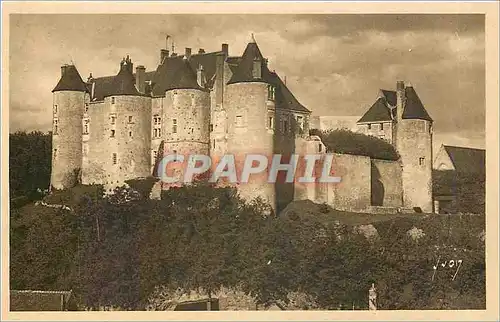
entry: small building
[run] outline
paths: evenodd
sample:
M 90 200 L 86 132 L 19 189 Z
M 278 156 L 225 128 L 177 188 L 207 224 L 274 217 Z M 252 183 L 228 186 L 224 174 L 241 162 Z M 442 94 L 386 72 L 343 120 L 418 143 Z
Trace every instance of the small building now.
M 186 301 L 178 303 L 175 308 L 174 311 L 219 311 L 219 300 L 215 298 L 208 298 L 204 299 L 190 301 Z
M 77 309 L 75 298 L 72 291 L 53 291 L 31 290 L 10 290 L 10 311 L 76 311 Z
M 450 170 L 462 173 L 485 173 L 485 163 L 486 151 L 482 149 L 463 147 L 445 145 L 441 145 L 433 164 L 433 169 L 438 170 Z
M 444 145 L 441 145 L 433 164 L 433 191 L 434 207 L 435 213 L 444 213 L 469 212 L 480 213 L 484 212 L 485 185 L 485 161 L 486 151 L 482 149 Z

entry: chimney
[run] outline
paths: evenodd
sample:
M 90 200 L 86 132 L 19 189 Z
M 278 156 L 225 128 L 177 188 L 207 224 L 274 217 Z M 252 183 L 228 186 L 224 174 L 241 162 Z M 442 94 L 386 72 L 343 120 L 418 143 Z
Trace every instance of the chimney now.
M 136 67 L 136 87 L 140 93 L 145 93 L 145 67 L 141 65 L 140 65 Z
M 403 112 L 405 107 L 405 99 L 406 101 L 405 92 L 405 86 L 404 81 L 397 81 L 396 91 L 397 105 L 397 119 L 398 121 L 402 119 Z
M 163 64 L 165 59 L 169 56 L 169 50 L 167 49 L 161 49 L 160 62 L 160 64 Z
M 61 68 L 61 77 L 64 76 L 64 75 L 66 72 L 68 65 L 66 64 L 64 65 L 62 65 Z
M 200 64 L 197 70 L 197 79 L 198 85 L 203 88 L 204 88 L 206 83 L 205 74 L 204 70 L 203 65 Z
M 222 47 L 221 51 L 226 55 L 224 56 L 228 56 L 228 44 L 224 43 L 223 42 Z
M 198 52 L 198 54 L 204 54 L 205 52 L 206 51 L 202 48 L 200 48 Z
M 191 57 L 191 48 L 187 48 L 186 46 L 185 51 L 185 56 L 187 60 L 188 58 L 188 61 Z

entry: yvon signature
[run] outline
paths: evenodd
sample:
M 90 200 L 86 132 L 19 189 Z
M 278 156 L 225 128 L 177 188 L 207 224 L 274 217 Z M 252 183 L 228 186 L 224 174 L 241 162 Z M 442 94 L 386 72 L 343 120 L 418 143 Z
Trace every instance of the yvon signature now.
M 432 281 L 434 281 L 434 278 L 436 273 L 438 269 L 443 270 L 450 271 L 450 270 L 453 272 L 454 269 L 454 274 L 450 274 L 451 278 L 452 276 L 452 282 L 456 277 L 462 265 L 463 261 L 462 259 L 456 259 L 446 260 L 441 262 L 441 257 L 438 257 L 436 264 L 436 265 L 433 266 L 433 270 Z

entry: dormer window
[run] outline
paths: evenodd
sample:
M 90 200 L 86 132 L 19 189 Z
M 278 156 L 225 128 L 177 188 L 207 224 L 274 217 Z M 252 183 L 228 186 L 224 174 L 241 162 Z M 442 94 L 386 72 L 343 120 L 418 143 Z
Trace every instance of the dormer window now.
M 268 100 L 273 101 L 275 100 L 275 93 L 276 87 L 272 85 L 268 85 Z
M 253 66 L 252 75 L 254 79 L 260 79 L 262 76 L 262 63 L 260 59 L 256 58 L 255 58 L 253 62 Z

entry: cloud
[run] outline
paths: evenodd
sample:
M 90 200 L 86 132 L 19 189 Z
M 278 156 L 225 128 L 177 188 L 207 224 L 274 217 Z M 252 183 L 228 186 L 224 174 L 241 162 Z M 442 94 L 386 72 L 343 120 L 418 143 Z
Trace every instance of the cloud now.
M 203 48 L 207 51 L 220 50 L 222 43 L 228 43 L 230 55 L 241 55 L 253 32 L 262 52 L 270 61 L 270 67 L 287 79 L 287 84 L 298 99 L 316 115 L 362 115 L 375 99 L 380 88 L 394 89 L 397 79 L 411 81 L 435 122 L 436 140 L 447 139 L 458 142 L 460 138 L 474 137 L 474 143 L 484 142 L 485 92 L 485 56 L 484 15 L 321 15 L 15 15 L 11 17 L 10 68 L 10 130 L 23 129 L 49 130 L 51 122 L 52 89 L 60 76 L 60 65 L 73 60 L 84 79 L 91 71 L 95 77 L 116 74 L 122 57 L 129 54 L 135 63 L 145 65 L 148 70 L 155 69 L 159 59 L 159 49 L 165 46 L 165 35 L 174 37 L 176 52 L 183 52 L 184 47 Z

